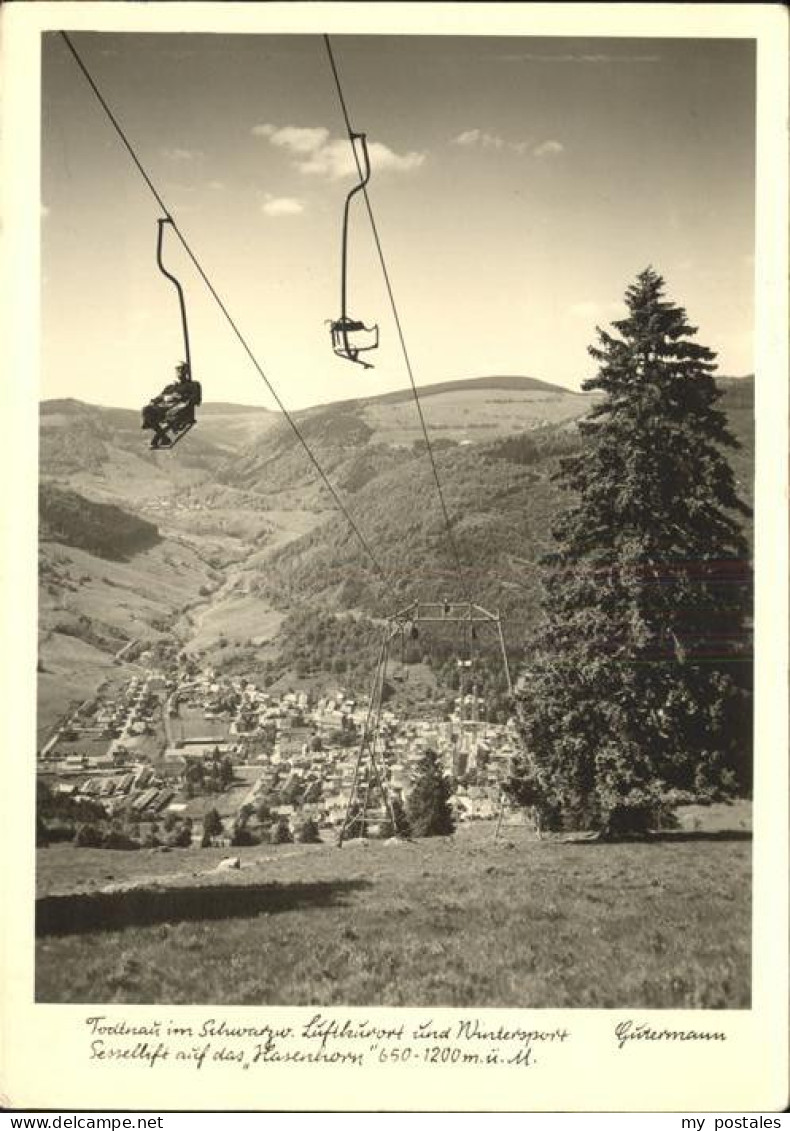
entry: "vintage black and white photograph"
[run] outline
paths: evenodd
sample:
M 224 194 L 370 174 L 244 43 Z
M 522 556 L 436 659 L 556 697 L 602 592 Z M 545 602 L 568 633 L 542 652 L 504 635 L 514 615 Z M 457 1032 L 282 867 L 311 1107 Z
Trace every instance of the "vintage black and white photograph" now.
M 545 1009 L 748 1010 L 752 1003 L 753 596 L 756 40 L 610 36 L 158 33 L 68 30 L 41 37 L 41 345 L 37 657 L 35 1001 L 45 1003 Z

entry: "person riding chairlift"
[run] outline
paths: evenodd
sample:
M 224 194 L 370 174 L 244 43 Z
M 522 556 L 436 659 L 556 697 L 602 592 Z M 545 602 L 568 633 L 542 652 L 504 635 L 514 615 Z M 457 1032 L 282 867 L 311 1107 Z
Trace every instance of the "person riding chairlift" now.
M 142 429 L 151 429 L 154 433 L 151 443 L 151 448 L 172 447 L 177 436 L 195 424 L 195 408 L 202 403 L 202 392 L 200 383 L 191 378 L 188 364 L 181 363 L 176 366 L 177 380 L 167 385 L 158 396 L 154 397 L 142 410 Z

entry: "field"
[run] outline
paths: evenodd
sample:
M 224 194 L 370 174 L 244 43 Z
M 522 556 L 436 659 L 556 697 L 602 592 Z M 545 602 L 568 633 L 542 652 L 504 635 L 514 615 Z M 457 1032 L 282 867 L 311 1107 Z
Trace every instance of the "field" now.
M 245 801 L 260 772 L 258 768 L 237 766 L 234 771 L 234 783 L 219 794 L 207 794 L 188 801 L 182 815 L 201 821 L 208 810 L 215 808 L 223 820 L 232 823 L 240 808 Z M 204 866 L 201 861 L 200 867 Z
M 531 839 L 525 829 L 508 828 L 496 843 L 490 822 L 464 827 L 456 836 L 402 844 L 346 842 L 345 847 L 288 845 L 229 850 L 241 857 L 240 871 L 215 871 L 223 850 L 123 853 L 56 845 L 38 852 L 37 997 L 38 1001 L 314 1005 L 641 1008 L 748 1008 L 750 1000 L 751 842 L 737 819 L 718 831 L 683 832 L 647 843 L 600 844 Z
M 586 396 L 560 389 L 492 390 L 480 387 L 464 389 L 455 387 L 426 399 L 425 411 L 432 433 L 445 440 L 477 442 L 531 429 L 547 423 L 557 423 L 576 418 L 589 409 L 590 399 Z M 363 420 L 373 429 L 373 442 L 409 445 L 423 437 L 410 397 L 399 404 L 383 399 L 366 404 L 362 411 Z

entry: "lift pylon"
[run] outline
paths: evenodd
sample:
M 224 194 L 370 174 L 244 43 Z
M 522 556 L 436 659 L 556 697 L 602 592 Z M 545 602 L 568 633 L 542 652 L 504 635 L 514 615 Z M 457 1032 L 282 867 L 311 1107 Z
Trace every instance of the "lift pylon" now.
M 342 825 L 338 837 L 339 848 L 349 831 L 359 824 L 362 836 L 367 830 L 367 815 L 374 783 L 380 795 L 392 825 L 393 835 L 397 832 L 396 818 L 387 778 L 387 769 L 379 743 L 381 735 L 381 717 L 390 647 L 401 631 L 399 627 L 395 627 L 388 621 L 383 633 L 374 676 L 374 681 L 355 765 L 351 788 Z M 364 785 L 364 793 L 360 804 L 360 791 Z

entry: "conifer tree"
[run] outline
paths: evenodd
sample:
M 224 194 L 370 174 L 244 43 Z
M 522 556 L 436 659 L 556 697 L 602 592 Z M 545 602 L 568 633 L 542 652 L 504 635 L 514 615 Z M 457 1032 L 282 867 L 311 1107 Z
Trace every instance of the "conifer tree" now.
M 570 503 L 552 530 L 557 548 L 545 559 L 543 618 L 528 647 L 529 662 L 519 683 L 517 708 L 523 744 L 510 785 L 511 795 L 523 804 L 535 806 L 545 820 L 614 832 L 649 828 L 666 799 L 683 795 L 714 800 L 748 790 L 750 783 L 750 633 L 751 572 L 740 520 L 749 510 L 738 497 L 726 450 L 738 446 L 717 403 L 721 394 L 713 380 L 715 353 L 694 340 L 685 310 L 664 298 L 664 280 L 648 267 L 626 291 L 627 317 L 613 323 L 612 333 L 597 328 L 598 343 L 588 349 L 599 369 L 582 387 L 601 396 L 581 427 L 584 442 L 580 454 L 562 462 L 558 478 L 570 494 Z
M 449 801 L 452 789 L 449 779 L 444 776 L 438 756 L 434 751 L 428 749 L 417 764 L 413 788 L 408 798 L 406 810 L 408 826 L 414 837 L 443 836 L 452 834 L 455 827 L 454 817 Z
M 203 821 L 203 828 L 209 837 L 221 836 L 224 831 L 223 823 L 217 809 L 213 807 L 204 814 Z

